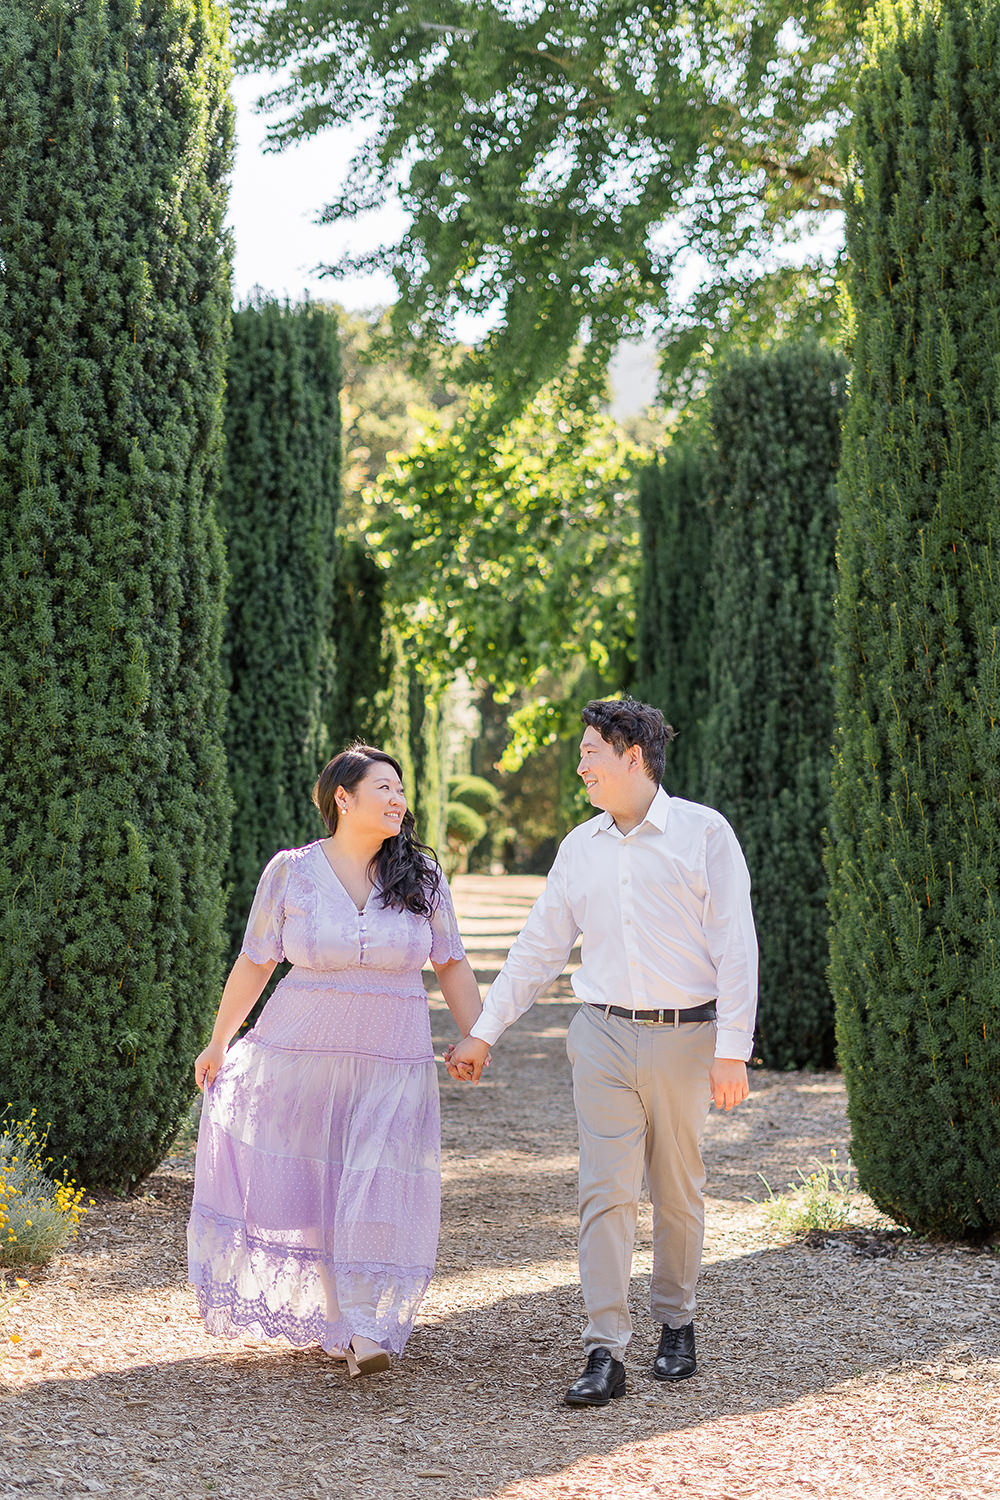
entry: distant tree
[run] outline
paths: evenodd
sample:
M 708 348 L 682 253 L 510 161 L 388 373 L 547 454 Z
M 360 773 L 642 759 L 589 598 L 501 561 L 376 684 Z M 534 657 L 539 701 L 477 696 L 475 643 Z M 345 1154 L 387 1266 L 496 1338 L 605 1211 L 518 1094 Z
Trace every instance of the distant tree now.
M 705 363 L 724 341 L 817 327 L 834 312 L 834 269 L 808 248 L 808 236 L 842 207 L 842 147 L 858 50 L 858 20 L 869 0 L 768 0 L 638 6 L 603 0 L 582 7 L 562 0 L 525 8 L 493 0 L 415 0 L 404 7 L 376 4 L 364 11 L 349 0 L 238 0 L 235 9 L 242 67 L 287 70 L 287 79 L 266 101 L 284 113 L 270 133 L 277 145 L 364 118 L 367 128 L 342 193 L 325 210 L 330 222 L 375 208 L 397 191 L 410 218 L 398 245 L 348 259 L 346 265 L 390 271 L 401 293 L 393 315 L 396 331 L 418 346 L 448 330 L 457 311 L 502 315 L 485 345 L 486 375 L 508 400 L 524 401 L 561 369 L 582 332 L 587 336 L 583 374 L 599 369 L 621 335 L 645 327 L 651 311 L 672 345 L 674 371 Z M 698 261 L 707 261 L 707 272 L 690 285 Z
M 717 579 L 712 566 L 711 445 L 707 436 L 675 439 L 654 464 L 639 473 L 638 501 L 641 524 L 641 560 L 636 623 L 636 696 L 659 707 L 678 734 L 668 749 L 666 780 L 672 793 L 697 801 L 704 800 L 704 733 L 709 704 L 709 660 Z
M 859 77 L 857 155 L 849 218 L 853 377 L 844 445 L 836 649 L 837 746 L 829 866 L 832 890 L 832 981 L 837 1005 L 837 1031 L 860 1183 L 884 1211 L 920 1232 L 977 1238 L 1000 1229 L 1000 914 L 996 897 L 1000 834 L 1000 652 L 997 562 L 1000 539 L 1000 294 L 996 249 L 1000 210 L 1000 7 L 995 0 L 900 0 L 880 5 L 868 28 L 866 61 Z
M 404 453 L 418 437 L 428 418 L 446 428 L 464 412 L 468 398 L 456 380 L 454 368 L 463 351 L 441 345 L 424 351 L 424 369 L 414 372 L 391 342 L 390 313 L 386 308 L 357 313 L 335 306 L 340 333 L 343 466 L 339 528 L 350 539 L 362 537 L 370 519 L 368 508 L 372 487 L 388 465 L 389 454 Z
M 227 378 L 226 451 L 222 504 L 230 574 L 225 660 L 230 692 L 226 742 L 237 815 L 227 874 L 231 890 L 229 925 L 231 958 L 236 956 L 260 872 L 277 849 L 301 844 L 323 831 L 309 794 L 329 748 L 328 721 L 334 691 L 336 526 L 339 493 L 340 439 L 338 335 L 335 315 L 318 305 L 291 307 L 263 299 L 236 312 Z M 343 662 L 345 673 L 354 673 L 357 663 Z
M 515 723 L 514 758 L 546 739 L 578 726 L 577 681 L 588 672 L 612 691 L 630 677 L 638 542 L 629 463 L 631 455 L 610 419 L 589 408 L 564 403 L 557 388 L 550 388 L 485 447 L 477 423 L 488 411 L 490 398 L 479 394 L 472 400 L 468 422 L 450 432 L 428 428 L 422 441 L 388 471 L 377 491 L 377 553 L 386 572 L 387 600 L 411 665 L 418 671 L 447 682 L 461 670 L 509 695 L 523 688 L 536 694 Z
M 88 1185 L 124 1189 L 158 1164 L 192 1092 L 191 1065 L 222 978 L 225 865 L 230 807 L 223 747 L 224 694 L 220 668 L 224 562 L 215 509 L 221 444 L 224 361 L 229 318 L 228 241 L 223 225 L 232 128 L 224 13 L 209 1 L 0 0 L 0 508 L 3 512 L 0 773 L 0 1077 L 16 1118 L 36 1106 L 54 1152 Z
M 386 635 L 384 598 L 385 576 L 363 542 L 355 538 L 339 539 L 334 584 L 334 627 L 335 669 L 332 696 L 326 709 L 329 744 L 336 750 L 356 739 L 376 743 L 382 733 L 381 710 L 392 672 L 392 654 Z

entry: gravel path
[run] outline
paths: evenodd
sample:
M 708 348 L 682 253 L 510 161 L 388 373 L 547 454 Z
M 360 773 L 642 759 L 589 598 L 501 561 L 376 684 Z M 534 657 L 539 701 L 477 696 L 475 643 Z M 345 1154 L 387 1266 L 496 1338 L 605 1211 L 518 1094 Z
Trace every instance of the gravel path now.
M 191 1150 L 179 1147 L 132 1201 L 100 1200 L 71 1250 L 31 1282 L 0 1337 L 0 1500 L 101 1495 L 142 1500 L 384 1497 L 393 1500 L 580 1500 L 591 1495 L 626 1500 L 780 1500 L 815 1496 L 851 1500 L 998 1500 L 1000 1485 L 1000 1255 L 885 1233 L 872 1206 L 859 1199 L 861 1229 L 789 1243 L 767 1224 L 759 1172 L 777 1189 L 834 1149 L 844 1162 L 848 1144 L 843 1088 L 837 1075 L 754 1073 L 751 1099 L 730 1117 L 711 1115 L 706 1146 L 709 1174 L 708 1232 L 698 1318 L 700 1373 L 679 1387 L 664 1387 L 647 1376 L 656 1337 L 645 1310 L 650 1266 L 648 1206 L 641 1217 L 633 1284 L 636 1331 L 628 1362 L 629 1396 L 599 1411 L 570 1411 L 560 1395 L 580 1369 L 582 1312 L 575 1266 L 575 1130 L 563 1040 L 572 1009 L 565 979 L 503 1040 L 485 1083 L 475 1089 L 441 1078 L 445 1144 L 444 1220 L 437 1274 L 404 1358 L 388 1375 L 353 1382 L 321 1352 L 210 1339 L 200 1327 L 184 1277 L 184 1226 L 191 1185 Z M 490 978 L 541 883 L 530 877 L 462 878 L 456 884 L 463 929 L 481 981 Z M 450 1019 L 436 996 L 432 1002 L 438 1052 L 451 1034 Z

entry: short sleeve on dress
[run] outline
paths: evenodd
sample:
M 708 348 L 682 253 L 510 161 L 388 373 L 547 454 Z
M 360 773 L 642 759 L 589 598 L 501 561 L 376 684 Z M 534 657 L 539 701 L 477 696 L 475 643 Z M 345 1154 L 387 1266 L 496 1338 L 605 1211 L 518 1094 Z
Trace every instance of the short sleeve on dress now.
M 465 951 L 460 935 L 451 895 L 447 882 L 441 874 L 436 908 L 430 920 L 432 939 L 429 957 L 437 965 L 464 958 Z
M 289 871 L 288 850 L 278 852 L 267 865 L 259 881 L 241 948 L 252 962 L 262 964 L 270 961 L 283 962 L 282 928 L 284 917 L 284 901 Z

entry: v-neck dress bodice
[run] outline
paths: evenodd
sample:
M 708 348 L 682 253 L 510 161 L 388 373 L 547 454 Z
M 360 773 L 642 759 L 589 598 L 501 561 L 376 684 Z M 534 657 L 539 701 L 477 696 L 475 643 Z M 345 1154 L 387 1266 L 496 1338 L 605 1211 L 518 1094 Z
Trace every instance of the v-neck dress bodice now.
M 286 961 L 291 964 L 250 1031 L 232 1046 L 203 1103 L 189 1235 L 189 1272 L 208 1331 L 226 1336 L 249 1333 L 334 1348 L 358 1333 L 401 1353 L 434 1267 L 440 1212 L 440 1131 L 437 1083 L 422 969 L 429 957 L 438 964 L 465 956 L 445 880 L 431 918 L 384 905 L 377 885 L 360 911 L 317 842 L 276 854 L 262 874 L 241 949 L 253 962 Z

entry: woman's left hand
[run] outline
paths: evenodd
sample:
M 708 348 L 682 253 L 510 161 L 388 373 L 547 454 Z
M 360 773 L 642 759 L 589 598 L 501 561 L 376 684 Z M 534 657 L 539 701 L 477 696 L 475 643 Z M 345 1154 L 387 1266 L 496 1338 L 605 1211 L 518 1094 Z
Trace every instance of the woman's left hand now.
M 194 1064 L 195 1080 L 198 1089 L 203 1091 L 205 1087 L 212 1084 L 224 1060 L 227 1050 L 225 1044 L 212 1040 L 196 1059 Z

